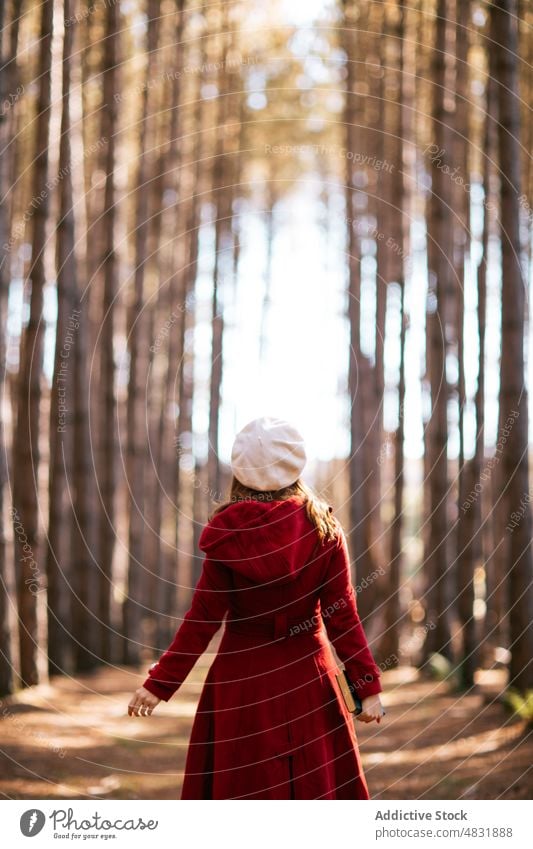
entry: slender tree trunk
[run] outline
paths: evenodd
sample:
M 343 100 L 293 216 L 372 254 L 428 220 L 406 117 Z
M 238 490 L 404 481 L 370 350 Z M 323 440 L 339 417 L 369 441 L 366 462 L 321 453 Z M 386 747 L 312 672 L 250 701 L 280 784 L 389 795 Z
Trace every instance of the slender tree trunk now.
M 191 335 L 194 331 L 194 312 L 193 308 L 199 255 L 200 203 L 195 189 L 191 198 L 187 223 L 188 241 L 189 250 L 185 286 L 185 308 L 181 314 L 180 335 L 182 355 L 179 377 L 179 411 L 177 423 L 177 435 L 181 447 L 184 439 L 190 439 L 192 456 L 194 456 L 193 447 L 193 396 L 194 390 L 192 337 L 188 347 L 185 343 L 188 331 Z M 189 561 L 189 569 L 185 571 L 190 577 L 191 588 L 195 586 L 201 574 L 195 572 L 194 561 L 193 539 L 187 558 L 179 533 L 180 521 L 182 517 L 182 476 L 181 472 L 182 452 L 180 451 L 177 474 L 174 479 L 174 486 L 172 493 L 178 516 L 176 544 L 176 549 L 181 553 L 181 562 Z M 197 156 L 193 174 L 193 186 L 199 186 L 200 174 Z
M 356 581 L 356 574 L 362 577 L 373 572 L 367 536 L 365 487 L 367 483 L 364 438 L 364 402 L 360 385 L 368 384 L 368 374 L 361 374 L 369 371 L 370 367 L 361 350 L 360 320 L 361 279 L 360 275 L 361 255 L 360 235 L 357 231 L 359 220 L 355 202 L 354 167 L 351 158 L 346 158 L 345 203 L 348 243 L 348 319 L 350 331 L 350 351 L 348 371 L 348 385 L 350 409 L 349 506 L 350 525 L 348 534 L 352 564 L 352 578 Z M 356 40 L 358 36 L 353 17 L 354 8 L 352 3 L 347 0 L 343 3 L 344 15 L 342 35 L 344 48 L 347 58 L 346 90 L 344 112 L 344 125 L 347 151 L 360 150 L 358 124 L 360 119 L 359 112 L 361 106 L 359 94 L 355 90 L 355 73 L 359 50 Z M 361 594 L 358 601 L 361 618 L 366 619 L 370 612 L 366 594 Z
M 375 209 L 376 232 L 376 289 L 375 352 L 374 365 L 369 387 L 371 401 L 366 412 L 366 450 L 368 481 L 366 488 L 369 535 L 369 544 L 374 559 L 381 567 L 388 557 L 383 544 L 384 538 L 381 517 L 382 495 L 382 475 L 383 465 L 381 461 L 384 443 L 385 341 L 388 292 L 388 283 L 392 278 L 394 259 L 389 240 L 394 237 L 395 221 L 401 220 L 397 205 L 401 199 L 393 197 L 392 173 L 387 164 L 393 162 L 397 142 L 398 116 L 401 106 L 400 93 L 398 87 L 398 43 L 392 18 L 396 13 L 395 7 L 388 8 L 384 6 L 381 10 L 381 20 L 375 27 L 377 33 L 381 26 L 380 43 L 381 66 L 376 95 L 377 115 L 374 124 L 376 131 L 376 147 L 385 166 L 374 169 L 375 193 L 371 206 Z M 370 609 L 376 608 L 378 582 L 374 580 L 365 591 Z
M 5 378 L 5 334 L 7 303 L 11 274 L 11 265 L 10 252 L 8 248 L 10 227 L 7 212 L 7 203 L 10 187 L 9 165 L 8 160 L 9 128 L 8 111 L 4 106 L 10 92 L 10 82 L 13 78 L 12 69 L 15 57 L 4 54 L 0 38 L 0 398 L 4 398 Z M 6 462 L 6 424 L 3 417 L 3 405 L 0 405 L 0 635 L 0 697 L 12 693 L 13 685 L 10 632 L 9 627 L 9 608 L 6 563 L 6 542 L 4 520 L 4 489 L 7 475 Z M 5 19 L 5 3 L 0 5 L 0 33 L 4 33 Z
M 222 66 L 218 76 L 217 144 L 213 173 L 213 200 L 216 211 L 215 240 L 215 264 L 213 274 L 211 373 L 209 413 L 208 481 L 210 505 L 223 499 L 224 479 L 218 454 L 218 437 L 220 413 L 222 398 L 224 311 L 231 294 L 235 268 L 235 235 L 233 205 L 238 177 L 236 170 L 238 155 L 240 106 L 240 83 L 233 81 L 230 67 L 227 60 L 236 43 L 230 18 L 230 5 L 222 4 L 222 20 L 219 51 L 219 60 Z
M 22 334 L 19 372 L 17 422 L 14 436 L 13 503 L 15 564 L 19 623 L 20 675 L 23 685 L 27 686 L 38 683 L 37 658 L 37 595 L 41 588 L 42 574 L 39 568 L 38 533 L 38 489 L 41 380 L 44 329 L 43 316 L 43 291 L 45 283 L 44 251 L 46 242 L 46 224 L 49 206 L 48 171 L 48 142 L 50 119 L 51 71 L 51 50 L 53 19 L 53 0 L 43 0 L 41 7 L 37 96 L 33 162 L 31 238 L 32 251 L 28 282 L 31 289 L 29 322 Z
M 186 274 L 186 254 L 189 235 L 186 231 L 186 204 L 182 199 L 187 168 L 184 162 L 184 144 L 178 144 L 178 135 L 184 133 L 181 97 L 182 90 L 181 79 L 185 62 L 185 48 L 183 44 L 185 5 L 183 0 L 176 2 L 174 40 L 178 47 L 175 63 L 176 78 L 172 82 L 170 121 L 167 144 L 162 153 L 161 162 L 161 196 L 172 186 L 177 201 L 160 218 L 163 231 L 175 234 L 164 257 L 166 271 L 160 292 L 161 319 L 171 323 L 166 351 L 166 361 L 161 378 L 160 403 L 154 419 L 155 447 L 158 480 L 154 497 L 153 526 L 157 531 L 150 562 L 154 564 L 153 607 L 157 613 L 155 619 L 155 643 L 158 649 L 165 649 L 176 627 L 170 617 L 176 613 L 176 564 L 178 516 L 173 497 L 175 481 L 179 474 L 179 455 L 171 439 L 171 426 L 176 420 L 174 409 L 177 401 L 181 412 L 181 396 L 177 399 L 173 397 L 176 371 L 181 365 L 178 342 L 180 335 L 181 312 L 184 308 L 181 277 Z M 169 547 L 169 527 L 174 529 L 173 547 Z M 154 231 L 151 238 L 156 238 Z
M 114 96 L 119 89 L 118 70 L 119 62 L 120 14 L 118 4 L 113 2 L 106 5 L 105 14 L 105 36 L 103 41 L 102 76 L 103 93 L 101 125 L 102 152 L 105 174 L 104 203 L 100 229 L 101 253 L 99 266 L 101 270 L 103 292 L 99 342 L 99 396 L 100 400 L 96 429 L 98 437 L 98 474 L 100 505 L 98 537 L 99 583 L 98 594 L 98 655 L 102 661 L 109 661 L 112 657 L 111 633 L 109 626 L 111 619 L 112 566 L 115 538 L 115 497 L 117 481 L 116 468 L 115 375 L 114 340 L 117 288 L 117 257 L 115 247 L 116 207 L 115 173 L 117 117 L 117 102 Z
M 77 282 L 72 181 L 70 102 L 70 86 L 74 25 L 64 26 L 62 69 L 62 109 L 59 160 L 59 218 L 56 231 L 57 300 L 58 306 L 54 367 L 50 406 L 49 514 L 46 561 L 48 611 L 48 662 L 50 674 L 65 672 L 71 631 L 68 607 L 67 587 L 73 579 L 70 566 L 70 503 L 67 485 L 67 473 L 70 466 L 72 446 L 72 394 L 74 386 L 74 367 L 76 332 L 79 326 L 78 311 L 72 313 Z M 71 17 L 71 0 L 65 0 L 64 8 L 65 21 Z M 87 618 L 87 614 L 80 608 L 79 614 Z
M 4 93 L 4 97 L 11 95 L 15 98 L 14 102 L 8 101 L 8 108 L 3 108 L 0 120 L 3 127 L 2 131 L 5 144 L 2 148 L 1 155 L 6 171 L 6 182 L 2 184 L 1 203 L 6 222 L 12 222 L 15 202 L 16 193 L 12 188 L 14 181 L 13 176 L 19 173 L 17 168 L 19 152 L 21 145 L 17 143 L 24 115 L 18 97 L 23 88 L 20 71 L 17 61 L 20 27 L 22 16 L 22 0 L 12 0 L 10 7 L 9 34 L 7 41 L 9 45 L 7 54 L 2 62 L 0 73 L 2 80 L 0 84 Z M 1 296 L 7 300 L 8 289 L 2 288 Z M 4 16 L 6 4 L 4 2 L 3 7 Z
M 431 177 L 431 191 L 428 214 L 428 260 L 429 282 L 427 322 L 429 347 L 427 352 L 428 370 L 431 393 L 431 416 L 427 426 L 427 448 L 429 465 L 426 479 L 429 490 L 429 530 L 425 555 L 427 575 L 427 621 L 434 626 L 428 630 L 424 646 L 425 658 L 432 652 L 438 652 L 451 659 L 450 632 L 448 614 L 449 596 L 448 515 L 447 411 L 448 387 L 446 376 L 446 338 L 443 329 L 447 326 L 451 268 L 449 261 L 449 245 L 450 187 L 448 175 L 444 175 L 442 166 L 450 156 L 445 104 L 446 88 L 446 26 L 448 11 L 446 0 L 438 0 L 435 27 L 435 45 L 432 56 L 432 81 L 433 93 L 432 120 L 435 143 L 438 153 L 432 158 Z
M 460 662 L 462 686 L 473 687 L 477 661 L 476 621 L 474 617 L 474 602 L 475 598 L 474 579 L 476 563 L 479 553 L 479 524 L 475 519 L 475 511 L 471 512 L 462 509 L 468 494 L 476 482 L 473 477 L 476 468 L 475 463 L 465 463 L 465 414 L 466 402 L 464 333 L 465 311 L 465 268 L 470 230 L 469 199 L 463 185 L 457 184 L 454 208 L 456 218 L 455 225 L 454 261 L 457 290 L 458 430 L 459 436 L 458 485 L 457 555 L 453 571 L 456 607 L 462 635 Z M 469 108 L 468 31 L 470 19 L 470 2 L 456 3 L 456 97 L 454 151 L 459 172 L 467 181 L 469 168 L 468 147 Z
M 145 406 L 147 401 L 145 392 L 148 370 L 148 312 L 150 308 L 145 299 L 145 283 L 147 259 L 147 242 L 151 209 L 149 204 L 150 190 L 147 184 L 150 173 L 151 157 L 149 153 L 154 137 L 153 127 L 154 121 L 149 93 L 154 70 L 159 31 L 158 20 L 158 5 L 156 0 L 148 0 L 147 53 L 146 71 L 142 102 L 139 147 L 139 166 L 137 175 L 134 290 L 129 319 L 128 340 L 130 351 L 130 367 L 128 388 L 127 459 L 129 503 L 129 554 L 127 592 L 123 610 L 124 663 L 137 664 L 140 659 L 140 649 L 144 588 L 144 496 L 146 458 Z
M 485 523 L 483 519 L 483 497 L 484 481 L 482 477 L 485 454 L 485 371 L 488 251 L 490 230 L 491 178 L 491 161 L 495 155 L 493 121 L 494 82 L 490 73 L 486 85 L 483 154 L 483 187 L 484 205 L 482 239 L 482 252 L 477 271 L 477 321 L 479 345 L 478 374 L 475 398 L 475 424 L 476 438 L 475 447 L 463 493 L 459 494 L 459 510 L 464 514 L 466 548 L 464 555 L 467 564 L 471 564 L 464 591 L 458 600 L 460 614 L 463 625 L 463 661 L 461 674 L 463 686 L 471 686 L 474 682 L 474 672 L 481 659 L 481 648 L 477 624 L 473 616 L 473 609 L 475 598 L 473 577 L 475 563 L 484 563 L 486 572 L 487 608 L 485 619 L 485 632 L 491 632 L 497 621 L 492 619 L 490 613 L 494 598 L 493 587 L 498 579 L 493 582 L 491 573 L 494 554 L 489 558 L 484 558 Z M 472 502 L 463 498 L 470 493 L 478 493 Z
M 213 175 L 213 200 L 216 211 L 215 238 L 215 257 L 213 275 L 211 369 L 208 438 L 208 496 L 210 505 L 222 499 L 222 479 L 219 455 L 219 422 L 222 397 L 224 318 L 224 311 L 233 274 L 233 257 L 234 241 L 232 223 L 233 218 L 232 207 L 234 193 L 233 179 L 231 134 L 231 105 L 233 100 L 230 90 L 230 83 L 226 60 L 227 54 L 232 44 L 231 26 L 228 19 L 229 7 L 227 3 L 223 7 L 221 33 L 220 58 L 222 65 L 218 78 L 217 141 Z
M 406 332 L 404 258 L 408 242 L 408 221 L 404 180 L 403 143 L 407 135 L 407 123 L 404 94 L 404 20 L 405 12 L 403 0 L 399 0 L 397 22 L 393 31 L 397 52 L 398 82 L 396 88 L 397 104 L 392 132 L 394 142 L 391 158 L 393 173 L 391 189 L 393 212 L 390 235 L 398 250 L 394 251 L 391 265 L 390 280 L 398 283 L 400 291 L 399 317 L 400 323 L 398 397 L 398 423 L 394 440 L 394 512 L 390 534 L 390 561 L 385 609 L 385 628 L 380 650 L 390 669 L 398 664 L 401 611 L 400 594 L 402 563 L 403 496 L 404 488 L 404 417 L 405 395 L 405 344 Z
M 72 613 L 76 623 L 73 628 L 81 645 L 76 649 L 78 669 L 89 669 L 102 661 L 96 639 L 96 634 L 105 630 L 111 635 L 113 626 L 109 619 L 96 622 L 93 612 L 98 610 L 98 574 L 95 556 L 95 540 L 98 529 L 97 514 L 94 508 L 94 487 L 89 419 L 89 383 L 88 370 L 90 363 L 88 352 L 89 320 L 87 299 L 82 297 L 82 288 L 79 284 L 75 312 L 79 322 L 74 349 L 74 384 L 73 397 L 74 405 L 72 470 L 74 507 L 74 519 L 71 541 L 71 560 L 74 565 L 73 585 L 76 596 Z M 82 642 L 82 628 L 85 623 L 86 629 Z
M 518 75 L 517 0 L 496 0 L 491 7 L 493 46 L 495 54 L 499 110 L 498 145 L 501 183 L 502 307 L 502 342 L 499 403 L 501 420 L 506 431 L 510 431 L 502 450 L 502 468 L 505 484 L 500 505 L 507 522 L 506 529 L 510 535 L 508 570 L 508 597 L 511 645 L 510 684 L 522 691 L 533 688 L 533 621 L 531 615 L 533 607 L 533 523 L 529 500 L 528 427 L 528 396 L 524 368 L 524 315 L 526 282 L 522 275 L 520 233 L 521 164 L 520 137 L 520 108 Z
M 485 413 L 485 345 L 487 302 L 487 277 L 491 236 L 497 237 L 496 229 L 498 216 L 490 210 L 498 208 L 499 189 L 496 189 L 493 163 L 497 161 L 496 135 L 497 119 L 497 109 L 493 51 L 489 49 L 487 60 L 489 74 L 486 85 L 486 107 L 484 141 L 483 181 L 484 197 L 484 215 L 482 239 L 482 256 L 478 270 L 478 320 L 480 344 L 480 366 L 478 387 L 476 395 L 476 415 L 478 436 L 474 461 L 476 465 L 475 479 L 480 482 L 485 458 L 484 439 Z M 485 562 L 486 577 L 485 656 L 491 646 L 504 645 L 505 616 L 503 600 L 505 585 L 504 576 L 506 568 L 505 551 L 501 544 L 504 534 L 505 521 L 502 525 L 502 511 L 492 508 L 497 500 L 500 483 L 500 467 L 490 470 L 488 497 L 481 497 L 479 506 L 475 504 L 479 522 L 487 537 L 487 552 Z M 486 529 L 483 519 L 484 513 L 493 519 Z

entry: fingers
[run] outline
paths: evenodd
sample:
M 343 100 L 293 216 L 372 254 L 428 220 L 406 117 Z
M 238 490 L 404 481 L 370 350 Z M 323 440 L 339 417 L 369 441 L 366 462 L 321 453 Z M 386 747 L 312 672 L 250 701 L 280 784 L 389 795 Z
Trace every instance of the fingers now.
M 371 717 L 365 712 L 363 712 L 355 716 L 357 721 L 367 723 L 372 721 L 372 717 Z
M 150 716 L 157 705 L 159 700 L 151 694 L 141 692 L 137 691 L 128 705 L 128 716 Z
M 356 716 L 356 720 L 367 723 L 371 722 L 375 720 L 379 723 L 381 719 L 381 714 L 363 711 L 363 712 Z
M 142 703 L 140 698 L 136 693 L 128 706 L 128 716 L 139 716 L 139 709 Z

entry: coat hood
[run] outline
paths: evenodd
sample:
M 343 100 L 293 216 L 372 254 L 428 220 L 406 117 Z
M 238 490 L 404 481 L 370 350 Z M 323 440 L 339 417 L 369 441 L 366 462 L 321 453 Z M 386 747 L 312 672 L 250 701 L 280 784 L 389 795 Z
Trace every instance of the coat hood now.
M 222 562 L 228 567 L 258 583 L 283 583 L 294 580 L 306 564 L 318 542 L 318 536 L 307 515 L 303 499 L 298 495 L 282 501 L 247 501 L 235 502 L 213 517 L 203 529 L 198 546 L 209 558 Z

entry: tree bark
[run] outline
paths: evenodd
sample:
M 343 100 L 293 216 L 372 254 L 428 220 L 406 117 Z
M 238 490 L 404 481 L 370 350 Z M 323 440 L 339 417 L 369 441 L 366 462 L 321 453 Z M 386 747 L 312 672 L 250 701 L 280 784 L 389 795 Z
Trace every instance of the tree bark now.
M 217 143 L 213 172 L 213 201 L 216 212 L 215 235 L 215 256 L 213 274 L 211 372 L 209 409 L 208 448 L 208 502 L 212 506 L 214 502 L 222 500 L 222 479 L 219 455 L 219 422 L 222 397 L 224 319 L 224 311 L 233 275 L 233 259 L 234 243 L 232 203 L 234 195 L 232 157 L 233 152 L 232 141 L 234 130 L 231 126 L 231 109 L 233 101 L 226 58 L 232 43 L 231 27 L 228 20 L 229 4 L 224 4 L 222 13 L 221 40 L 219 58 L 222 66 L 218 76 Z
M 399 249 L 392 254 L 390 280 L 397 283 L 400 291 L 399 316 L 400 325 L 398 391 L 398 424 L 394 438 L 394 510 L 390 533 L 390 561 L 385 608 L 385 625 L 380 650 L 390 669 L 399 663 L 401 614 L 400 591 L 402 568 L 402 543 L 404 476 L 404 436 L 405 376 L 405 346 L 407 322 L 405 312 L 405 284 L 404 257 L 407 253 L 409 216 L 407 215 L 404 176 L 403 145 L 407 135 L 407 111 L 405 107 L 404 84 L 404 37 L 405 9 L 403 0 L 399 0 L 397 21 L 393 33 L 397 47 L 398 82 L 396 92 L 398 106 L 395 111 L 392 132 L 394 143 L 391 153 L 391 162 L 393 169 L 391 198 L 393 214 L 390 223 L 390 236 Z
M 15 96 L 15 70 L 18 21 L 20 17 L 20 3 L 14 2 L 12 6 L 12 12 L 10 22 L 10 49 L 4 53 L 0 39 L 0 196 L 2 200 L 0 204 L 0 398 L 4 397 L 5 384 L 6 348 L 5 332 L 7 317 L 7 304 L 11 275 L 11 253 L 9 249 L 10 223 L 9 213 L 10 183 L 9 152 L 12 124 L 9 110 L 16 108 L 16 103 L 10 103 L 10 95 Z M 9 601 L 7 579 L 5 524 L 2 519 L 0 523 L 0 697 L 9 694 L 13 691 L 13 682 L 11 640 L 9 625 Z M 6 423 L 3 417 L 3 405 L 0 406 L 0 518 L 3 519 L 5 486 L 7 477 L 7 466 Z M 0 34 L 6 25 L 5 14 L 5 3 L 0 5 Z
M 42 575 L 39 565 L 38 515 L 38 489 L 41 382 L 44 326 L 43 321 L 43 292 L 45 281 L 44 253 L 46 241 L 46 225 L 49 206 L 49 190 L 47 186 L 49 167 L 48 154 L 51 96 L 51 48 L 53 24 L 53 0 L 43 0 L 41 8 L 38 69 L 38 92 L 36 106 L 32 188 L 31 248 L 31 264 L 28 275 L 28 284 L 31 289 L 29 321 L 21 336 L 20 366 L 18 384 L 17 422 L 14 436 L 13 505 L 15 566 L 19 623 L 20 673 L 22 684 L 28 686 L 38 683 L 37 658 L 37 594 L 42 588 Z
M 145 418 L 145 407 L 148 401 L 145 393 L 148 371 L 148 314 L 150 307 L 145 300 L 145 283 L 147 259 L 147 245 L 151 207 L 148 199 L 153 196 L 147 186 L 151 169 L 151 147 L 154 140 L 154 116 L 149 93 L 154 70 L 159 31 L 158 5 L 156 0 L 148 0 L 148 19 L 146 48 L 147 56 L 145 78 L 142 100 L 139 146 L 139 162 L 136 190 L 135 266 L 133 299 L 130 309 L 128 332 L 130 355 L 127 410 L 127 450 L 129 538 L 127 589 L 123 609 L 123 634 L 124 640 L 123 663 L 136 665 L 140 659 L 141 629 L 143 617 L 145 576 L 144 557 L 144 505 L 145 468 L 147 460 Z
M 100 503 L 98 537 L 99 582 L 98 589 L 98 655 L 102 661 L 110 661 L 112 657 L 112 645 L 110 628 L 111 614 L 112 565 L 115 540 L 115 498 L 117 483 L 116 467 L 115 376 L 114 339 L 117 290 L 117 257 L 115 247 L 116 208 L 115 169 L 118 108 L 114 95 L 118 90 L 119 47 L 121 21 L 118 3 L 106 4 L 105 17 L 105 37 L 103 42 L 102 73 L 103 94 L 101 120 L 102 158 L 105 176 L 104 200 L 99 236 L 101 247 L 98 283 L 103 289 L 100 320 L 99 351 L 99 389 L 96 430 L 98 450 L 97 465 Z M 80 657 L 80 664 L 86 662 Z
M 62 108 L 59 159 L 59 208 L 56 232 L 57 316 L 54 367 L 50 406 L 49 512 L 46 561 L 48 614 L 48 665 L 50 674 L 66 672 L 71 627 L 68 605 L 67 588 L 73 578 L 70 567 L 70 533 L 71 529 L 70 502 L 67 484 L 67 474 L 70 467 L 72 444 L 72 394 L 74 386 L 73 364 L 76 332 L 79 326 L 78 312 L 74 313 L 74 297 L 77 285 L 72 180 L 70 101 L 70 85 L 74 24 L 64 27 L 62 70 Z M 64 20 L 69 20 L 71 13 L 70 0 L 64 0 Z M 87 616 L 81 608 L 78 613 L 87 621 Z M 90 629 L 84 629 L 85 634 L 90 633 Z
M 435 627 L 428 629 L 424 647 L 424 657 L 436 651 L 451 659 L 450 630 L 448 612 L 450 598 L 449 594 L 448 485 L 447 441 L 448 437 L 447 416 L 448 386 L 446 374 L 446 335 L 449 322 L 448 299 L 453 275 L 449 260 L 450 185 L 448 176 L 443 173 L 443 165 L 450 158 L 449 137 L 445 104 L 446 90 L 446 55 L 448 10 L 446 0 L 438 0 L 435 27 L 435 43 L 433 52 L 431 77 L 433 90 L 432 119 L 433 133 L 437 152 L 431 161 L 431 190 L 428 213 L 428 265 L 429 283 L 427 316 L 428 348 L 426 354 L 431 396 L 431 414 L 426 428 L 428 469 L 426 479 L 429 490 L 429 527 L 425 555 L 427 580 L 426 601 L 427 621 Z
M 455 217 L 454 262 L 457 291 L 457 351 L 458 373 L 458 423 L 459 445 L 458 471 L 457 554 L 453 569 L 456 608 L 462 636 L 462 644 L 459 659 L 461 682 L 464 687 L 473 687 L 477 662 L 478 644 L 474 614 L 475 589 L 474 584 L 475 567 L 479 554 L 479 524 L 474 513 L 463 509 L 468 494 L 476 483 L 473 474 L 476 470 L 476 463 L 465 463 L 465 414 L 466 403 L 464 331 L 465 315 L 465 262 L 469 248 L 470 220 L 469 209 L 470 199 L 461 183 L 456 186 L 454 209 Z M 455 161 L 464 180 L 468 179 L 469 98 L 468 33 L 470 18 L 470 2 L 456 2 L 455 92 L 456 96 L 454 138 Z M 481 432 L 481 451 L 484 444 Z
M 529 445 L 528 396 L 524 368 L 524 319 L 526 283 L 521 269 L 520 216 L 521 181 L 520 112 L 518 73 L 517 0 L 496 0 L 491 7 L 492 45 L 495 55 L 499 111 L 498 146 L 500 168 L 502 272 L 502 327 L 499 406 L 502 435 L 506 436 L 501 461 L 505 487 L 500 503 L 509 536 L 508 602 L 510 623 L 511 655 L 509 684 L 524 692 L 533 687 L 533 621 L 531 615 L 533 607 L 533 554 L 532 549 L 533 525 L 530 501 L 528 450 Z
M 176 556 L 178 516 L 170 493 L 179 470 L 175 447 L 170 437 L 171 427 L 176 418 L 171 395 L 177 366 L 181 362 L 173 357 L 171 352 L 182 305 L 176 282 L 183 270 L 189 235 L 185 231 L 182 196 L 184 179 L 187 169 L 183 162 L 184 143 L 180 144 L 178 139 L 186 136 L 182 118 L 182 81 L 186 50 L 184 42 L 185 0 L 177 0 L 174 13 L 172 39 L 174 45 L 172 55 L 174 73 L 170 83 L 170 118 L 168 126 L 161 128 L 160 151 L 157 180 L 152 181 L 153 192 L 148 255 L 153 268 L 153 277 L 158 280 L 157 310 L 151 310 L 151 324 L 157 315 L 163 327 L 168 326 L 166 345 L 159 345 L 154 339 L 151 369 L 154 388 L 150 393 L 157 403 L 151 402 L 151 430 L 157 474 L 153 475 L 153 493 L 147 506 L 150 527 L 146 539 L 145 562 L 150 565 L 150 611 L 157 650 L 164 650 L 174 632 L 174 624 L 166 617 L 175 613 Z M 175 202 L 164 207 L 159 201 L 171 192 Z M 169 545 L 169 528 L 174 530 L 172 536 L 175 547 Z
M 364 397 L 361 387 L 369 384 L 370 365 L 362 353 L 360 328 L 361 316 L 360 302 L 361 298 L 361 242 L 357 227 L 360 223 L 355 203 L 357 189 L 354 183 L 354 167 L 351 159 L 347 157 L 345 177 L 345 203 L 348 245 L 348 303 L 347 312 L 350 336 L 348 375 L 350 436 L 350 455 L 348 463 L 349 479 L 349 544 L 352 561 L 352 579 L 356 581 L 356 574 L 363 578 L 374 570 L 369 548 L 367 503 L 364 490 L 368 483 L 365 455 Z M 343 4 L 344 16 L 342 34 L 344 50 L 346 54 L 346 88 L 344 112 L 344 128 L 347 150 L 356 151 L 360 149 L 360 132 L 358 128 L 360 121 L 361 97 L 355 89 L 355 70 L 358 57 L 357 32 L 353 22 L 353 4 L 346 0 Z M 366 594 L 361 594 L 357 604 L 364 621 L 372 611 Z

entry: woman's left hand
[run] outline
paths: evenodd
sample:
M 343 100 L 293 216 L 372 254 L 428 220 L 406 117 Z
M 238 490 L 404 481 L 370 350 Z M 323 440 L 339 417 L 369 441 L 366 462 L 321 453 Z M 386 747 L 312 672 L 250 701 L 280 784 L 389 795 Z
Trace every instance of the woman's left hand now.
M 368 723 L 375 720 L 379 725 L 384 711 L 379 695 L 376 694 L 361 700 L 363 711 L 355 717 L 357 720 Z
M 160 699 L 154 695 L 141 685 L 135 692 L 128 706 L 128 716 L 150 716 L 153 710 L 159 703 Z

